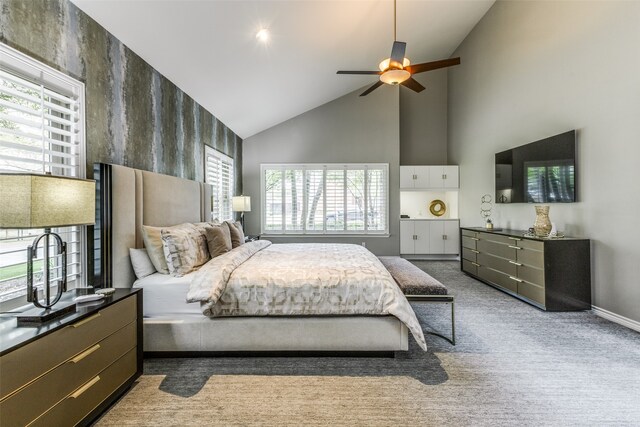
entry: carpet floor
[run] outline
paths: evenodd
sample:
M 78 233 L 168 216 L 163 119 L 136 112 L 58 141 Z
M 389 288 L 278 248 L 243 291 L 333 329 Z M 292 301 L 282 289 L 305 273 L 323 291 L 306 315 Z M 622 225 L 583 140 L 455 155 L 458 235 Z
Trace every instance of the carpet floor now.
M 145 360 L 144 374 L 126 395 L 96 422 L 98 426 L 297 425 L 391 426 L 468 425 L 478 426 L 521 425 L 551 426 L 566 425 L 640 425 L 640 334 L 586 312 L 546 313 L 462 274 L 457 262 L 431 262 L 415 263 L 446 285 L 456 297 L 457 345 L 453 346 L 439 338 L 427 334 L 428 352 L 422 352 L 410 336 L 410 351 L 391 358 L 210 358 Z M 413 304 L 424 330 L 448 331 L 448 308 L 444 304 Z

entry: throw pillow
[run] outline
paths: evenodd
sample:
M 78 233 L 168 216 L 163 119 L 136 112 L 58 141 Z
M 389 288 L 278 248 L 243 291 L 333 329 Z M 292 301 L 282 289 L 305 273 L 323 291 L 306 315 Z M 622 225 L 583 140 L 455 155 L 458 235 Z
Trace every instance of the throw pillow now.
M 146 249 L 141 249 L 129 248 L 131 262 L 135 274 L 138 279 L 141 279 L 154 273 L 157 271 L 150 259 Z

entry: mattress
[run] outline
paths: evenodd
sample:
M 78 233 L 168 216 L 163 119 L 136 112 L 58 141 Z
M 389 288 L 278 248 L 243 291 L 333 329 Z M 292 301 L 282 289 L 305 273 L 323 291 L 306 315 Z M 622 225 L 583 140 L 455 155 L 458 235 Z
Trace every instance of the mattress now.
M 143 289 L 143 314 L 145 318 L 164 317 L 176 317 L 192 316 L 203 317 L 202 310 L 199 303 L 187 303 L 186 298 L 193 273 L 188 274 L 182 277 L 175 277 L 165 274 L 155 273 L 134 282 L 133 287 Z

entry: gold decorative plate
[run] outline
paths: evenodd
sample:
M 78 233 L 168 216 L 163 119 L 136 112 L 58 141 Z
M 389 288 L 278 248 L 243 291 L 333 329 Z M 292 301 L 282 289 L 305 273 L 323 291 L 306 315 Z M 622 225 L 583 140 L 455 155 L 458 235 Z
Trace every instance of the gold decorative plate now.
M 444 202 L 442 200 L 436 199 L 431 202 L 429 208 L 430 212 L 435 216 L 439 217 L 443 215 L 446 211 L 446 206 Z

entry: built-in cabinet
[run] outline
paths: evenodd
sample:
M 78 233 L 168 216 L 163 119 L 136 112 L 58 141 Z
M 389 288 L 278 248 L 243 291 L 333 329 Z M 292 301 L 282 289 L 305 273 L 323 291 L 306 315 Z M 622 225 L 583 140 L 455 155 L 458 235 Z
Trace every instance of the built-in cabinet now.
M 459 167 L 455 165 L 420 165 L 418 166 L 400 166 L 401 213 L 410 217 L 401 219 L 400 226 L 400 249 L 401 255 L 455 255 L 459 254 L 460 239 L 459 234 L 458 207 Z M 433 200 L 438 200 L 444 203 L 447 208 L 443 216 L 432 215 L 428 207 Z
M 489 284 L 540 308 L 551 311 L 587 310 L 591 308 L 590 244 L 588 239 L 565 238 L 561 239 L 539 239 L 523 237 L 523 231 L 503 230 L 490 232 L 476 228 L 461 228 L 461 265 L 462 271 Z
M 430 219 L 420 220 L 403 219 L 400 223 L 400 232 L 401 254 L 406 255 L 429 254 L 459 254 L 459 220 L 455 219 L 449 220 L 428 220 Z
M 455 165 L 438 165 L 434 166 L 400 166 L 400 190 L 431 189 L 457 189 L 459 186 L 459 167 Z

